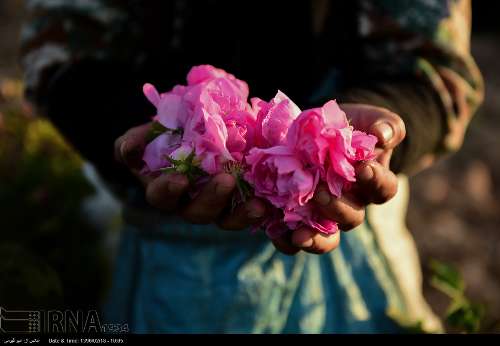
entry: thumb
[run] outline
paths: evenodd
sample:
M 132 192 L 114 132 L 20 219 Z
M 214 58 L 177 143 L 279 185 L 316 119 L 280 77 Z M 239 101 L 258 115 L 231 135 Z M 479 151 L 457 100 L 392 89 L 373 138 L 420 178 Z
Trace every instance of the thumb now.
M 400 116 L 393 112 L 385 108 L 364 104 L 344 104 L 340 106 L 345 112 L 347 117 L 351 122 L 355 129 L 369 133 L 377 137 L 378 141 L 376 146 L 383 149 L 393 149 L 405 139 L 406 132 L 404 123 Z

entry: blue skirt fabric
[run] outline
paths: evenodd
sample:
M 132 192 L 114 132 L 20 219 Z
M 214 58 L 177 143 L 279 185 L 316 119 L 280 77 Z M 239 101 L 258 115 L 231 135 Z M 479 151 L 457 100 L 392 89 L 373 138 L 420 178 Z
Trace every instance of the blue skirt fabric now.
M 112 288 L 104 310 L 107 323 L 127 323 L 132 333 L 307 333 L 404 332 L 404 328 L 389 316 L 394 312 L 401 316 L 405 314 L 405 305 L 395 280 L 367 222 L 349 233 L 342 233 L 340 248 L 321 256 L 302 253 L 290 257 L 278 252 L 262 233 L 252 234 L 248 231 L 232 232 L 218 230 L 215 226 L 190 225 L 175 219 L 142 218 L 148 222 L 131 222 L 123 228 Z

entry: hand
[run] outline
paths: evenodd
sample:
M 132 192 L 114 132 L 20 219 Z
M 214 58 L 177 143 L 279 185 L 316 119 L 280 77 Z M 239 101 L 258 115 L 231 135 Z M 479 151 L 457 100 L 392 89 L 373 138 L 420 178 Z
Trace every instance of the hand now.
M 317 188 L 313 201 L 325 217 L 337 221 L 341 230 L 346 231 L 356 227 L 364 221 L 366 206 L 371 203 L 379 204 L 384 203 L 391 199 L 397 192 L 397 179 L 395 175 L 389 168 L 390 160 L 394 149 L 401 143 L 405 136 L 405 128 L 404 123 L 398 115 L 384 108 L 361 104 L 343 104 L 342 108 L 346 113 L 355 129 L 375 135 L 378 139 L 375 160 L 359 163 L 356 169 L 357 180 L 352 189 L 338 198 L 330 194 L 327 185 L 321 185 Z M 336 248 L 340 242 L 340 232 L 330 236 L 326 236 L 304 227 L 273 241 L 275 247 L 287 254 L 294 254 L 301 250 L 312 253 L 319 254 L 328 252 Z
M 200 193 L 192 200 L 186 203 L 181 203 L 182 198 L 187 192 L 189 185 L 188 179 L 183 174 L 164 174 L 154 177 L 141 175 L 140 171 L 143 166 L 142 155 L 146 143 L 145 139 L 150 127 L 150 123 L 130 129 L 115 141 L 115 158 L 126 165 L 130 170 L 142 183 L 145 187 L 147 201 L 153 206 L 160 210 L 167 212 L 174 212 L 180 215 L 190 223 L 201 224 L 217 223 L 220 228 L 230 230 L 237 230 L 246 228 L 251 225 L 260 222 L 266 212 L 265 204 L 261 200 L 254 198 L 240 205 L 231 213 L 226 213 L 236 186 L 235 178 L 231 174 L 222 173 L 215 176 L 205 185 Z

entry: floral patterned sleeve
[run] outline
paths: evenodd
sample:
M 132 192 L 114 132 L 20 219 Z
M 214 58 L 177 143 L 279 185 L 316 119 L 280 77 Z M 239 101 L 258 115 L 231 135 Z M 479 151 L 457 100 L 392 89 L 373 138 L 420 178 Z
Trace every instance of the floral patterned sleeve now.
M 140 29 L 131 14 L 131 1 L 109 0 L 90 0 L 86 1 L 58 0 L 27 0 L 25 4 L 27 15 L 21 38 L 21 52 L 22 64 L 25 74 L 26 91 L 29 98 L 36 102 L 40 101 L 41 93 L 45 92 L 52 78 L 68 65 L 91 59 L 101 61 L 130 62 L 139 58 L 135 52 L 139 51 L 133 46 L 136 38 L 140 35 Z
M 404 144 L 408 153 L 408 159 L 415 160 L 426 155 L 431 160 L 443 153 L 455 151 L 460 148 L 468 123 L 483 100 L 484 90 L 483 80 L 470 51 L 471 19 L 471 7 L 470 0 L 359 0 L 356 12 L 356 38 L 357 46 L 355 54 L 357 61 L 355 74 L 364 80 L 385 81 L 381 83 L 372 83 L 372 87 L 362 87 L 350 94 L 356 100 L 379 99 L 372 102 L 391 107 L 402 116 L 407 126 L 408 137 Z

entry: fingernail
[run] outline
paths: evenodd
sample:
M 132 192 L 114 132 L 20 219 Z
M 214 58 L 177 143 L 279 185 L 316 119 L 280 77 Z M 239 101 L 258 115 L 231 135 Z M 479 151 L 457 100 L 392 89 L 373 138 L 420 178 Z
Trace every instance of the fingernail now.
M 174 173 L 175 174 L 167 174 L 167 179 L 169 183 L 177 185 L 185 185 L 186 179 L 183 175 Z
M 215 193 L 218 195 L 225 195 L 229 193 L 234 189 L 235 185 L 234 177 L 233 179 L 232 176 L 228 175 L 221 175 L 217 177 L 217 180 L 215 189 Z
M 314 242 L 312 238 L 310 238 L 306 240 L 302 242 L 301 242 L 298 244 L 297 245 L 302 248 L 308 248 L 312 246 Z
M 125 141 L 121 144 L 120 148 L 120 152 L 122 160 L 131 168 L 139 169 L 142 168 L 143 164 L 142 157 L 142 149 L 140 148 L 135 148 L 131 150 L 127 150 L 126 145 L 127 147 L 127 142 Z
M 233 187 L 231 186 L 226 185 L 222 184 L 217 184 L 216 187 L 215 191 L 217 195 L 225 195 L 229 193 L 233 190 Z
M 314 234 L 310 231 L 306 232 L 299 230 L 293 232 L 291 238 L 292 236 L 292 244 L 300 248 L 309 248 L 314 245 L 314 241 L 313 238 Z
M 374 175 L 374 173 L 373 168 L 369 165 L 365 165 L 358 173 L 358 179 L 366 181 L 371 180 Z
M 389 123 L 383 123 L 376 125 L 377 132 L 381 132 L 380 133 L 385 142 L 387 142 L 391 140 L 394 135 L 394 131 L 392 127 Z
M 179 175 L 174 174 L 172 175 L 167 177 L 168 184 L 168 188 L 171 193 L 181 193 L 186 187 L 187 186 L 185 178 Z
M 124 161 L 125 161 L 125 157 L 126 151 L 125 152 L 126 147 L 126 143 L 127 143 L 125 140 L 121 143 L 120 148 L 120 152 L 121 160 Z
M 324 190 L 322 190 L 318 192 L 315 197 L 315 201 L 320 205 L 322 206 L 326 206 L 330 204 L 331 198 L 330 194 L 326 191 Z
M 259 219 L 263 217 L 265 213 L 265 212 L 266 211 L 261 208 L 257 208 L 254 206 L 248 206 L 247 209 L 247 216 L 251 219 Z

